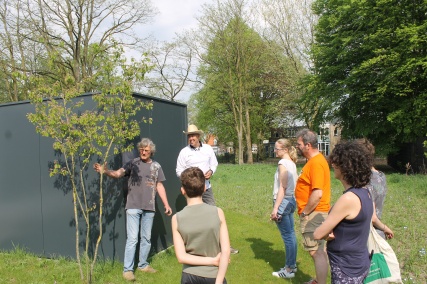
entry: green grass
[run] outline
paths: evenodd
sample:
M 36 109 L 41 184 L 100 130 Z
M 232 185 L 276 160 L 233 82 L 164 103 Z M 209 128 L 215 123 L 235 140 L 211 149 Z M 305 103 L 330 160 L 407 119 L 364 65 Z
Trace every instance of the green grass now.
M 229 283 L 245 284 L 262 283 L 302 283 L 315 275 L 312 261 L 307 252 L 302 250 L 298 224 L 296 225 L 299 248 L 297 261 L 298 271 L 295 278 L 290 280 L 277 279 L 271 276 L 271 272 L 282 266 L 284 257 L 284 246 L 275 224 L 268 220 L 271 209 L 273 177 L 275 170 L 275 164 L 239 165 L 221 164 L 212 180 L 214 193 L 218 206 L 225 210 L 232 245 L 240 250 L 239 254 L 231 256 L 231 262 L 226 276 Z M 387 173 L 388 191 L 382 219 L 395 233 L 395 238 L 389 241 L 396 253 L 400 263 L 402 276 L 404 283 L 426 283 L 427 275 L 425 269 L 427 262 L 425 251 L 427 247 L 427 224 L 425 220 L 427 195 L 427 175 L 407 176 L 394 173 Z M 80 283 L 78 268 L 75 262 L 61 258 L 55 259 L 38 258 L 18 248 L 12 252 L 0 252 L 0 283 Z M 153 256 L 152 265 L 160 272 L 153 275 L 149 275 L 136 272 L 137 283 L 180 283 L 181 265 L 177 262 L 172 248 Z M 128 283 L 121 278 L 122 264 L 117 262 L 99 261 L 95 271 L 96 283 Z M 342 194 L 342 185 L 332 177 L 333 202 Z

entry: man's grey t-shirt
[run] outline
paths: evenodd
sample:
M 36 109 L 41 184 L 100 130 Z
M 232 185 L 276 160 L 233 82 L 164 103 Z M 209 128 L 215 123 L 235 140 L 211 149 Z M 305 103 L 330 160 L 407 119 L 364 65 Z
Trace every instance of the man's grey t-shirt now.
M 124 165 L 123 168 L 125 171 L 125 176 L 128 177 L 128 192 L 126 205 L 126 209 L 140 209 L 144 210 L 155 211 L 155 206 L 156 186 L 157 182 L 163 182 L 165 178 L 163 171 L 159 163 L 153 160 L 149 163 L 143 162 L 139 156 Z

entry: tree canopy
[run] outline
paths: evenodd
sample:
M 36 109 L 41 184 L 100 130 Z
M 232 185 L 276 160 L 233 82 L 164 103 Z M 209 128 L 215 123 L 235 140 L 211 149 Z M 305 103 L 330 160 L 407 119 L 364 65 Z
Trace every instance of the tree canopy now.
M 50 84 L 60 81 L 68 74 L 72 76 L 75 82 L 81 83 L 84 91 L 94 91 L 102 89 L 102 81 L 87 80 L 98 72 L 106 62 L 106 53 L 113 52 L 117 45 L 130 49 L 139 47 L 144 41 L 136 35 L 135 30 L 139 25 L 149 22 L 157 12 L 149 0 L 126 0 L 108 1 L 90 0 L 80 1 L 64 0 L 34 1 L 10 0 L 1 2 L 0 7 L 0 87 L 0 101 L 15 101 L 28 99 L 28 92 L 35 88 L 28 79 L 32 74 L 50 79 Z
M 342 135 L 346 137 L 369 137 L 375 144 L 392 151 L 400 142 L 412 142 L 421 137 L 425 137 L 427 130 L 427 83 L 426 78 L 427 56 L 427 2 L 422 0 L 410 1 L 383 0 L 379 1 L 369 0 L 352 1 L 352 0 L 337 1 L 317 0 L 313 7 L 319 19 L 315 34 L 316 41 L 312 49 L 314 64 L 313 75 L 307 80 L 309 84 L 306 100 L 311 102 L 320 101 L 322 105 L 318 110 L 317 117 L 318 121 L 334 118 L 343 128 Z

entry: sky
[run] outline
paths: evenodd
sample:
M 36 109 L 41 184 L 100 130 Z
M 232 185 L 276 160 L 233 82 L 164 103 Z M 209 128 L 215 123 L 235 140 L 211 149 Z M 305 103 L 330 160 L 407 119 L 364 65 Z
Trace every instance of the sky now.
M 191 28 L 197 26 L 197 21 L 194 17 L 201 12 L 201 7 L 203 3 L 212 2 L 208 0 L 152 0 L 153 5 L 157 7 L 159 11 L 159 13 L 154 19 L 153 23 L 146 26 L 147 32 L 152 33 L 157 40 L 166 41 L 173 39 L 175 34 Z
M 170 41 L 174 38 L 176 33 L 181 33 L 186 30 L 197 27 L 198 23 L 195 16 L 201 14 L 201 10 L 202 4 L 212 2 L 212 0 L 151 0 L 154 7 L 157 7 L 159 13 L 155 16 L 152 22 L 143 26 L 144 32 L 144 36 L 152 35 L 157 41 Z M 176 98 L 178 101 L 187 102 L 191 94 L 189 91 L 182 91 Z

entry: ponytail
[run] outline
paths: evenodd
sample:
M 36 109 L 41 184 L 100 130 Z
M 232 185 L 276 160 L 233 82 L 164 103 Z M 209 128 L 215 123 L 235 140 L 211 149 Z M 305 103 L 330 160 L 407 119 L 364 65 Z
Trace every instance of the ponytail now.
M 290 146 L 288 149 L 289 155 L 293 162 L 296 163 L 298 159 L 298 156 L 296 148 L 294 146 Z
M 292 145 L 288 139 L 280 138 L 282 139 L 277 140 L 276 142 L 278 143 L 288 150 L 288 153 L 292 161 L 295 163 L 297 162 L 298 156 L 296 148 L 293 146 Z

